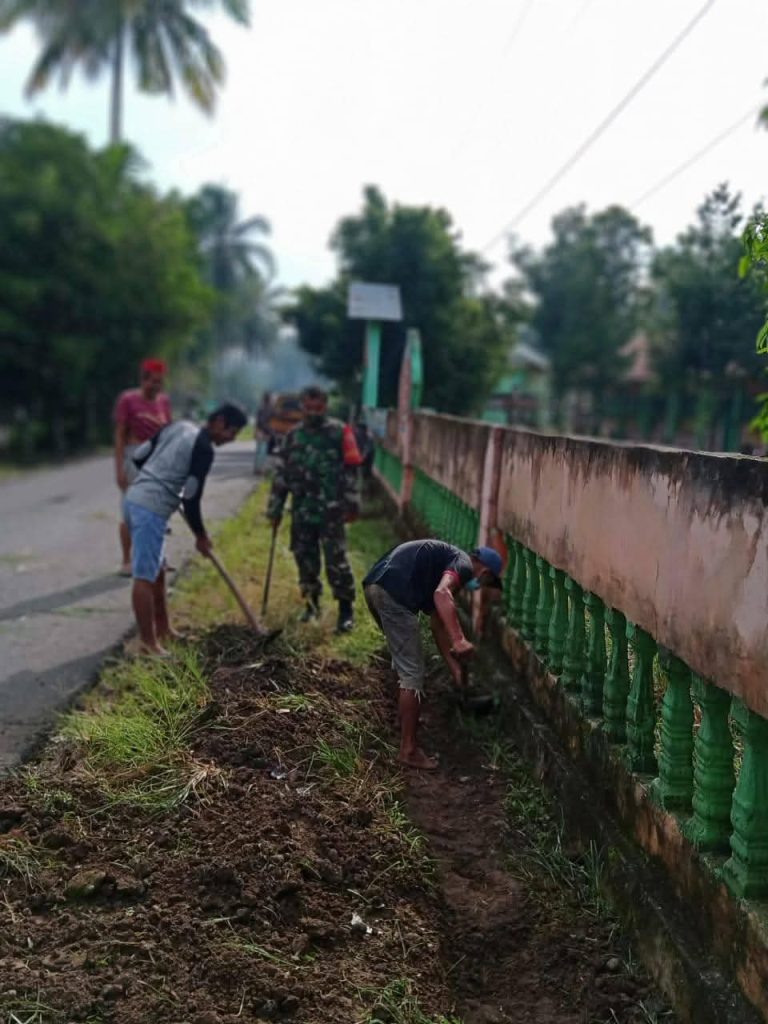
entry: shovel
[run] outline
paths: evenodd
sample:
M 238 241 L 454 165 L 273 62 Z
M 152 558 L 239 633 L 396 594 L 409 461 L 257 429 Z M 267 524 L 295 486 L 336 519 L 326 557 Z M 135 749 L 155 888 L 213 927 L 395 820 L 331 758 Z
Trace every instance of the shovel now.
M 279 523 L 274 523 L 272 530 L 272 536 L 268 562 L 267 573 L 265 579 L 261 611 L 262 617 L 266 614 L 270 589 L 277 538 L 279 527 Z
M 249 624 L 258 635 L 262 636 L 266 636 L 267 632 L 256 618 L 253 612 L 235 583 L 213 550 L 207 554 L 235 598 Z

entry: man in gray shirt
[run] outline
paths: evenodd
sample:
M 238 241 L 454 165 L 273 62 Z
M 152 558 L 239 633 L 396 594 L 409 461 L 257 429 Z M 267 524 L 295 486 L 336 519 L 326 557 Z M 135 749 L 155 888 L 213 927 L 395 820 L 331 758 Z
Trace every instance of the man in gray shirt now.
M 183 420 L 170 424 L 136 450 L 134 460 L 140 468 L 137 477 L 125 493 L 125 511 L 132 542 L 133 608 L 137 623 L 142 654 L 164 655 L 163 642 L 173 636 L 169 621 L 165 591 L 164 546 L 167 521 L 181 503 L 185 517 L 196 538 L 196 549 L 206 557 L 213 546 L 203 524 L 200 503 L 206 478 L 214 459 L 214 448 L 233 441 L 247 421 L 245 413 L 238 405 L 226 404 L 216 409 L 202 428 Z

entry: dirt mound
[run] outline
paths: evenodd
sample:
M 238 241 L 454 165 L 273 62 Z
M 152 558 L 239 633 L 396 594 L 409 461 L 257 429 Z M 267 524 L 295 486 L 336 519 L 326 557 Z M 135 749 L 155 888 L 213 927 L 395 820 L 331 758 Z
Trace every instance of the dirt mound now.
M 265 654 L 258 642 L 247 653 L 247 665 L 221 664 L 210 679 L 213 698 L 195 740 L 194 754 L 202 775 L 195 800 L 162 816 L 119 805 L 104 809 L 104 797 L 89 784 L 76 753 L 45 763 L 31 782 L 12 778 L 0 785 L 0 818 L 6 827 L 1 848 L 27 855 L 26 879 L 6 865 L 6 879 L 1 879 L 0 1008 L 41 1004 L 55 1012 L 45 1021 L 188 1022 L 195 1024 L 292 1018 L 305 1022 L 362 1021 L 382 989 L 416 967 L 420 1000 L 426 1009 L 445 1010 L 451 1001 L 441 970 L 425 969 L 439 948 L 439 901 L 420 881 L 419 862 L 398 822 L 389 756 L 378 733 L 391 712 L 375 680 L 363 679 L 346 665 L 296 662 Z
M 515 869 L 526 821 L 511 827 L 501 773 L 485 767 L 476 742 L 459 731 L 445 694 L 432 703 L 429 737 L 441 747 L 443 766 L 436 774 L 410 777 L 410 811 L 429 837 L 429 847 L 404 810 L 404 796 L 392 749 L 394 697 L 389 671 L 282 655 L 246 630 L 229 627 L 211 633 L 203 644 L 212 693 L 194 722 L 188 801 L 170 810 L 107 803 L 76 744 L 55 745 L 41 765 L 0 782 L 0 1010 L 44 1023 L 229 1024 L 293 1019 L 302 1024 L 437 1024 L 453 1011 L 467 1024 L 521 1023 L 643 1022 L 639 1000 L 653 994 L 646 980 L 622 966 L 627 951 L 608 920 L 588 917 L 556 898 L 546 879 Z

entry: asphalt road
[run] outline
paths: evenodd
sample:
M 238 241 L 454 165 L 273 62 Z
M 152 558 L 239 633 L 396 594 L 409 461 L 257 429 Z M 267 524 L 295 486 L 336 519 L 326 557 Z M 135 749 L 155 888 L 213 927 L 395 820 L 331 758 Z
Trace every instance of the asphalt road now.
M 0 769 L 16 764 L 55 720 L 55 715 L 94 677 L 105 656 L 112 652 L 133 624 L 130 602 L 130 581 L 115 575 L 120 560 L 117 530 L 118 500 L 111 457 L 96 457 L 55 469 L 35 472 L 0 483 Z M 253 442 L 236 442 L 218 450 L 203 498 L 203 516 L 209 523 L 232 514 L 253 487 Z M 172 517 L 168 549 L 170 563 L 178 567 L 194 552 L 193 538 L 179 516 Z

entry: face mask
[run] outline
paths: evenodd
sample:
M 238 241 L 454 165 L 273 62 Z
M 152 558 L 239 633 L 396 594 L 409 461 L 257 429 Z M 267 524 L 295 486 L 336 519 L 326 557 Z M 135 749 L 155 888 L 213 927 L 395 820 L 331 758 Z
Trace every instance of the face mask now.
M 481 581 L 478 577 L 474 577 L 468 581 L 464 588 L 469 591 L 478 591 L 481 587 Z

